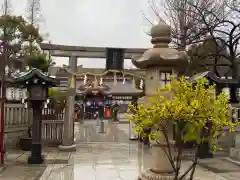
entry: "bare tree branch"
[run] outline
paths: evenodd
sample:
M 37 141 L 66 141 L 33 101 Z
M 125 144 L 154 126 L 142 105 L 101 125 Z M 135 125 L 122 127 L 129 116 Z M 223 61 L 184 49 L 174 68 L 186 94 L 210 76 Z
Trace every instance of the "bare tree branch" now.
M 208 34 L 214 39 L 220 41 L 223 46 L 226 50 L 225 51 L 225 60 L 229 62 L 230 63 L 231 77 L 235 78 L 239 77 L 239 65 L 238 67 L 239 62 L 238 55 L 239 55 L 238 48 L 240 37 L 240 19 L 239 21 L 240 13 L 240 1 L 238 0 L 225 0 L 223 5 L 223 9 L 227 7 L 228 11 L 224 16 L 222 19 L 218 18 L 217 21 L 212 22 L 207 20 L 209 19 L 205 16 L 205 15 L 200 8 L 193 4 L 189 3 L 189 5 L 193 7 L 194 12 L 198 14 L 198 15 L 202 21 L 203 24 L 207 27 L 206 29 Z M 238 102 L 238 100 L 236 92 L 236 87 L 232 87 L 230 91 L 231 101 L 234 102 Z M 208 12 L 206 13 L 212 17 L 218 17 L 218 14 L 216 12 L 212 11 L 207 11 Z
M 37 26 L 42 17 L 40 2 L 40 0 L 28 0 L 27 9 L 27 18 L 29 22 L 33 25 Z
M 226 18 L 232 11 L 226 5 L 226 0 L 217 0 L 219 1 L 213 0 L 149 0 L 149 7 L 153 15 L 158 19 L 162 19 L 166 22 L 171 26 L 172 36 L 172 42 L 176 48 L 182 50 L 186 50 L 187 47 L 193 44 L 202 43 L 208 35 L 211 35 L 211 33 L 218 33 L 210 30 L 214 28 L 220 30 L 222 29 L 218 26 L 223 26 L 223 23 L 219 23 L 223 20 L 226 20 Z M 145 14 L 144 16 L 146 20 L 147 19 L 148 23 L 150 21 Z M 165 8 L 162 10 L 161 5 Z M 187 71 L 191 72 L 191 68 Z M 233 0 L 227 0 L 232 2 Z M 224 35 L 227 36 L 227 34 Z
M 4 1 L 2 5 L 2 14 L 5 15 L 10 15 L 11 14 L 13 10 L 13 6 L 12 5 L 11 0 L 4 0 Z

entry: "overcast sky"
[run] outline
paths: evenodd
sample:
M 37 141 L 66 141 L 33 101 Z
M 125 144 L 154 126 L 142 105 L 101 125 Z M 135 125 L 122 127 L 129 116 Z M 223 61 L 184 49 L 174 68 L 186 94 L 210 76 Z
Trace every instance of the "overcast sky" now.
M 43 34 L 49 33 L 49 39 L 52 43 L 68 45 L 90 46 L 113 47 L 150 48 L 151 46 L 148 36 L 144 33 L 149 27 L 143 17 L 142 12 L 151 16 L 151 14 L 148 9 L 148 0 L 41 0 L 42 20 L 40 27 Z M 26 14 L 27 0 L 10 0 L 13 7 L 13 14 Z M 85 67 L 105 67 L 104 60 L 82 59 L 77 61 Z M 58 65 L 68 63 L 67 59 L 61 58 L 54 58 Z M 131 63 L 128 61 L 125 65 L 125 67 L 129 67 Z

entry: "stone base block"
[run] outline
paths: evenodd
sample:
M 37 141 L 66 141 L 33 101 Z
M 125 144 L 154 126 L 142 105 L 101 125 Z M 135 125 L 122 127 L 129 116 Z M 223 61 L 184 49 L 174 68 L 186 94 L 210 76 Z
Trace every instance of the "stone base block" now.
M 240 160 L 240 149 L 236 148 L 230 148 L 229 151 L 229 156 L 234 159 L 239 160 Z
M 21 137 L 26 135 L 27 133 L 27 128 L 29 127 L 25 126 L 20 127 L 14 126 L 13 127 L 9 127 L 5 128 L 4 142 L 6 147 L 14 148 L 18 148 L 18 137 Z
M 44 157 L 41 155 L 37 157 L 32 156 L 28 157 L 28 164 L 43 164 L 44 160 Z
M 59 150 L 62 151 L 68 151 L 66 152 L 76 151 L 76 145 L 74 144 L 69 146 L 62 145 L 58 146 Z
M 141 173 L 140 178 L 139 176 L 138 180 L 173 180 L 174 178 L 174 174 L 164 173 L 160 173 L 160 174 L 152 172 L 151 169 L 146 170 L 145 172 Z

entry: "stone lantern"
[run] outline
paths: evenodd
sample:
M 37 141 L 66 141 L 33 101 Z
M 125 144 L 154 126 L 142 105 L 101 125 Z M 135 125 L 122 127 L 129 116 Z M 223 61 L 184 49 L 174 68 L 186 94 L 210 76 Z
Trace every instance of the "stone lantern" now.
M 42 119 L 42 112 L 44 101 L 46 101 L 48 96 L 48 88 L 51 87 L 55 86 L 60 83 L 56 80 L 56 79 L 45 74 L 40 71 L 40 70 L 34 68 L 28 71 L 14 76 L 14 82 L 19 85 L 24 87 L 27 88 L 28 95 L 27 100 L 33 110 L 33 114 L 32 135 L 31 155 L 28 159 L 28 163 L 31 164 L 42 164 L 44 160 L 42 155 L 41 152 L 42 147 L 41 143 Z
M 151 104 L 147 104 L 147 98 L 156 95 L 157 89 L 165 86 L 170 80 L 169 76 L 173 74 L 177 75 L 179 71 L 183 68 L 187 66 L 187 56 L 185 52 L 181 52 L 176 49 L 169 48 L 169 44 L 171 41 L 171 28 L 164 21 L 160 21 L 157 25 L 153 26 L 151 30 L 151 37 L 152 35 L 151 43 L 153 44 L 153 48 L 150 49 L 143 53 L 142 57 L 135 57 L 131 60 L 135 66 L 141 69 L 146 69 L 145 90 L 145 97 L 141 98 L 138 103 L 146 106 L 150 106 Z M 153 154 L 153 161 L 154 163 L 150 169 L 143 173 L 141 175 L 139 179 L 145 180 L 150 179 L 162 179 L 172 179 L 173 175 L 173 170 L 171 165 L 167 157 L 163 151 L 162 148 L 166 147 L 166 142 L 161 139 L 159 144 L 151 142 Z M 173 139 L 173 133 L 174 132 L 170 131 L 169 137 Z

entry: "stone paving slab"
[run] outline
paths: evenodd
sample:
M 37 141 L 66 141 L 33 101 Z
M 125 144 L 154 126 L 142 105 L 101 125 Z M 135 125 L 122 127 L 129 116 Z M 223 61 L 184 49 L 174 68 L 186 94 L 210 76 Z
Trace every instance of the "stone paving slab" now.
M 68 164 L 49 165 L 40 179 L 43 180 L 61 179 L 62 180 L 76 180 L 80 179 L 93 180 L 135 180 L 141 172 L 145 170 L 150 167 L 151 160 L 151 156 L 148 150 L 140 148 L 136 150 L 134 146 L 128 147 L 133 149 L 128 153 L 125 146 L 116 148 L 115 150 L 111 148 L 105 148 L 97 151 L 98 147 L 91 144 L 88 145 L 92 147 L 92 152 L 88 151 L 82 147 L 78 147 L 76 153 L 71 155 L 71 159 Z M 221 175 L 210 171 L 198 165 L 197 167 L 194 180 L 228 180 Z M 184 161 L 182 168 L 182 172 L 186 170 L 190 165 L 190 161 Z
M 216 173 L 221 173 L 234 172 L 238 172 L 240 170 L 240 166 L 237 165 L 233 163 L 227 161 L 221 158 L 213 158 L 209 159 L 203 159 L 199 160 L 199 165 L 200 165 L 205 168 Z
M 219 173 L 219 175 L 227 179 L 228 180 L 239 180 L 240 178 L 240 172 L 232 172 L 228 173 Z
M 66 163 L 68 162 L 70 158 L 71 152 L 61 152 L 56 148 L 44 148 L 43 151 L 43 155 L 45 159 L 45 164 L 59 164 L 59 161 Z M 30 155 L 30 152 L 28 151 L 15 150 L 11 150 L 6 154 L 6 158 L 5 163 L 8 165 L 21 165 L 19 164 L 27 165 L 27 160 Z
M 202 167 L 198 165 L 197 164 L 196 170 L 194 176 L 194 180 L 229 180 L 225 178 L 220 175 L 208 170 L 208 169 Z M 187 171 L 186 170 L 191 164 L 192 163 L 188 161 L 184 161 L 186 162 L 183 162 L 181 172 Z
M 141 172 L 152 166 L 153 161 L 151 154 L 151 149 L 144 146 L 136 141 L 132 141 L 128 140 L 129 124 L 113 124 L 108 121 L 105 121 L 105 133 L 103 134 L 98 133 L 96 126 L 96 121 L 87 121 L 83 124 L 78 124 L 75 129 L 77 148 L 76 152 L 60 152 L 55 148 L 46 148 L 43 150 L 46 160 L 46 164 L 39 166 L 32 166 L 26 165 L 27 159 L 29 152 L 17 151 L 8 151 L 7 158 L 8 166 L 0 174 L 0 179 L 7 180 L 70 180 L 135 180 Z M 220 173 L 215 173 L 201 166 L 197 166 L 194 180 L 235 180 L 238 176 L 238 172 L 232 172 L 226 171 L 226 168 Z M 218 163 L 223 164 L 223 162 L 215 159 L 204 160 L 200 163 L 210 164 L 212 166 Z M 182 171 L 186 170 L 190 165 L 190 161 L 184 161 L 183 164 Z
M 35 166 L 31 165 L 31 166 L 16 165 L 12 165 L 10 166 L 6 166 L 6 167 L 2 172 L 1 170 L 0 176 L 0 180 L 34 180 L 39 179 L 45 170 L 46 168 L 47 167 L 43 165 L 39 166 Z
M 30 154 L 31 153 L 27 151 L 13 150 L 9 150 L 6 156 L 5 164 L 6 164 L 5 168 L 1 171 L 0 172 L 0 179 L 7 180 L 37 180 L 42 176 L 43 172 L 49 171 L 49 167 L 51 169 L 50 173 L 54 167 L 63 164 L 68 164 L 68 163 L 70 159 L 71 153 L 67 152 L 61 152 L 56 148 L 44 148 L 43 150 L 43 154 L 45 158 L 45 163 L 41 165 L 29 165 L 27 164 L 27 160 Z
M 120 129 L 117 128 L 118 124 L 112 123 L 111 123 L 110 119 L 109 121 L 107 120 L 104 121 L 105 126 L 104 131 L 106 133 L 99 133 L 100 126 L 96 126 L 97 122 L 96 120 L 87 120 L 89 121 L 85 121 L 83 125 L 82 123 L 79 128 L 79 130 L 78 137 L 76 137 L 78 143 L 83 142 L 87 143 L 94 142 L 122 142 L 129 143 L 130 141 L 127 134 Z

